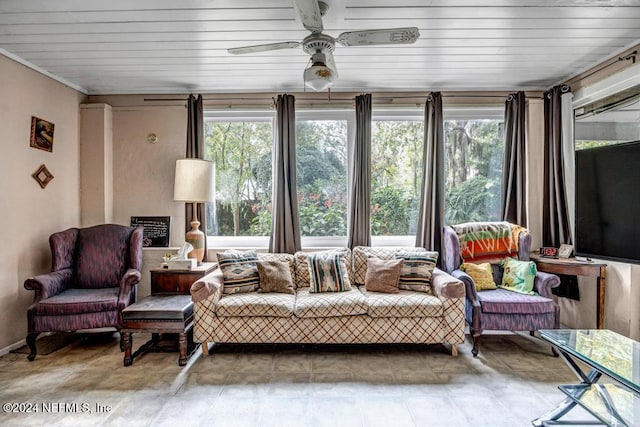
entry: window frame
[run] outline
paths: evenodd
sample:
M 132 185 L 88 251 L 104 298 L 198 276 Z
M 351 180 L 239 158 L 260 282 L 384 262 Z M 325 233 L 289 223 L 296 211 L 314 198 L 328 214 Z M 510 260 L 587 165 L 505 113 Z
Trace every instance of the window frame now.
M 355 147 L 356 119 L 355 109 L 298 109 L 296 113 L 296 120 L 347 120 L 347 192 L 349 200 L 352 181 L 352 170 L 351 166 Z M 274 138 L 276 131 L 276 112 L 272 110 L 253 110 L 205 110 L 204 115 L 204 121 L 272 121 Z M 443 107 L 443 120 L 478 120 L 485 119 L 504 120 L 504 107 L 500 105 L 464 107 Z M 207 244 L 209 248 L 256 248 L 261 249 L 268 248 L 269 236 L 207 236 Z M 424 106 L 413 108 L 383 109 L 372 109 L 372 121 L 407 121 L 424 120 Z M 339 247 L 347 246 L 348 236 L 301 236 L 301 246 L 306 249 L 315 249 Z M 375 246 L 415 246 L 416 235 L 400 235 L 398 236 L 371 236 L 371 244 Z
M 275 137 L 276 127 L 275 129 L 276 112 L 273 110 L 236 110 L 232 111 L 226 110 L 205 110 L 203 115 L 204 125 L 205 127 L 207 122 L 252 122 L 271 122 L 272 126 L 272 133 Z M 213 236 L 207 235 L 207 248 L 267 248 L 269 244 L 269 236 Z

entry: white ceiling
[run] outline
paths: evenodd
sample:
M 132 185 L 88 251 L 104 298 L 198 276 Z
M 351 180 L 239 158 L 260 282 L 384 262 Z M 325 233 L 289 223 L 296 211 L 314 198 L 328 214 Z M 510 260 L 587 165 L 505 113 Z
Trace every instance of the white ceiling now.
M 10 56 L 37 67 L 89 94 L 247 92 L 303 91 L 303 74 L 309 59 L 301 48 L 246 55 L 230 55 L 226 48 L 282 41 L 300 41 L 308 34 L 296 17 L 290 0 L 0 0 L 0 47 Z M 640 42 L 640 0 L 324 0 L 331 6 L 323 19 L 325 33 L 335 37 L 342 31 L 417 26 L 421 35 L 414 45 L 371 47 L 337 47 L 334 54 L 340 76 L 333 86 L 334 91 L 459 90 L 527 90 L 546 89 L 599 63 Z

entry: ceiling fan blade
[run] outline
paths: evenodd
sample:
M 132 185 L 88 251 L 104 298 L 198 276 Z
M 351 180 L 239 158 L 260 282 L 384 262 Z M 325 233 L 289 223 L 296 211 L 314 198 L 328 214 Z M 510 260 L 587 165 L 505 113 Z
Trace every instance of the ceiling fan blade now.
M 317 0 L 293 0 L 294 8 L 298 17 L 305 28 L 312 33 L 321 33 L 323 30 L 322 18 L 319 5 Z
M 337 68 L 334 57 L 331 51 L 326 51 L 324 52 L 325 56 L 325 65 L 332 70 L 336 78 L 338 78 L 339 77 Z
M 227 49 L 228 53 L 235 54 L 241 54 L 254 53 L 275 50 L 293 48 L 297 48 L 302 44 L 299 42 L 288 41 L 290 42 L 273 43 L 249 46 L 234 48 Z
M 407 44 L 414 43 L 420 35 L 417 27 L 408 27 L 404 28 L 384 29 L 355 31 L 341 33 L 335 40 L 340 44 L 344 46 L 361 46 L 374 45 L 397 44 Z

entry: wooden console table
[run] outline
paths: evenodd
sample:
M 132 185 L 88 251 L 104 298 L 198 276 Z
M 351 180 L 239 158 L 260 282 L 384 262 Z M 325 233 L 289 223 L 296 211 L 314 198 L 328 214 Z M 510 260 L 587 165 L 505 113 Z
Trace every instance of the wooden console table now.
M 596 321 L 598 329 L 604 329 L 604 324 L 605 291 L 606 283 L 606 264 L 595 262 L 579 261 L 574 258 L 562 259 L 564 258 L 548 258 L 532 253 L 530 257 L 536 264 L 539 271 L 555 274 L 574 275 L 578 276 L 597 277 L 597 282 Z

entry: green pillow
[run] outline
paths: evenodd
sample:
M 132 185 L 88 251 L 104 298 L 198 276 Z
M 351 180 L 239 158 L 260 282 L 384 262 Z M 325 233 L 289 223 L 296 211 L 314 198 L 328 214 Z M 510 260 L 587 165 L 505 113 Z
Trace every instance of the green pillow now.
M 535 263 L 532 261 L 521 261 L 511 258 L 506 258 L 501 261 L 501 265 L 504 269 L 502 281 L 500 287 L 508 290 L 530 295 L 534 294 L 533 289 L 535 276 L 537 271 Z

